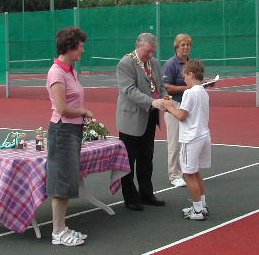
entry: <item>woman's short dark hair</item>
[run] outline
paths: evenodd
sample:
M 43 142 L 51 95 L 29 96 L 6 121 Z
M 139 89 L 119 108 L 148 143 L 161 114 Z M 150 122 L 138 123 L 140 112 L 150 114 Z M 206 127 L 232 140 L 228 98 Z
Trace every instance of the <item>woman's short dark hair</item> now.
M 68 50 L 76 50 L 80 42 L 84 42 L 87 40 L 87 36 L 80 28 L 76 27 L 68 27 L 59 31 L 57 35 L 57 48 L 58 54 L 63 54 L 67 53 Z

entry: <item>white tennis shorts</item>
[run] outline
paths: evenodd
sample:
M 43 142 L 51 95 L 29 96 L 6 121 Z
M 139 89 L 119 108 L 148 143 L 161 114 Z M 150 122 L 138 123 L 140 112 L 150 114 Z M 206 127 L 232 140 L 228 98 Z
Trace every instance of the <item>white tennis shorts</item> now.
M 182 143 L 181 145 L 180 158 L 180 164 L 182 172 L 188 174 L 192 174 L 198 172 L 199 168 L 210 168 L 211 166 L 211 138 L 209 134 L 208 136 L 190 143 Z

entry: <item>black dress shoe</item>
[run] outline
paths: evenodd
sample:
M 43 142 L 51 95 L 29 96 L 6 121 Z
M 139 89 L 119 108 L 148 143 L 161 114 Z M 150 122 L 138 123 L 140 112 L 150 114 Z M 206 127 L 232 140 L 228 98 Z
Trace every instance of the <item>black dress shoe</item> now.
M 137 203 L 126 203 L 125 201 L 125 207 L 131 210 L 139 211 L 143 211 L 144 209 L 144 208 L 141 204 L 136 202 Z
M 161 200 L 159 200 L 154 196 L 150 197 L 142 198 L 140 200 L 142 204 L 150 205 L 155 206 L 165 206 L 165 201 Z

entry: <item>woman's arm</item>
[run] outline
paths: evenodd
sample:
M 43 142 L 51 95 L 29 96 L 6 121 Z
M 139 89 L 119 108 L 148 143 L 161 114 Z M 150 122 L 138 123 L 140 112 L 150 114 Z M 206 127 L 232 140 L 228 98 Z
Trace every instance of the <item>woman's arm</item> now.
M 82 107 L 76 108 L 68 106 L 66 102 L 65 92 L 65 88 L 63 84 L 61 83 L 54 83 L 51 87 L 52 92 L 53 90 L 55 105 L 59 114 L 65 117 L 70 118 L 83 116 L 82 117 L 92 118 L 93 117 L 93 113 L 89 110 L 85 108 Z

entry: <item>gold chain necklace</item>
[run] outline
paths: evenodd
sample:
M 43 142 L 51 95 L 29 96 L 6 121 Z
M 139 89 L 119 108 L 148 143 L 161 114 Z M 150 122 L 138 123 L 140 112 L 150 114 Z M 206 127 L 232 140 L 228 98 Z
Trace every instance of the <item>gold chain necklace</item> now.
M 127 56 L 130 56 L 137 65 L 141 67 L 144 71 L 146 75 L 147 76 L 150 83 L 150 86 L 151 92 L 154 92 L 156 88 L 156 87 L 153 80 L 152 75 L 152 70 L 150 62 L 151 61 L 147 62 L 147 67 L 145 67 L 149 69 L 148 72 L 145 68 L 144 62 L 141 61 L 138 57 L 138 56 L 132 53 L 128 53 L 130 54 L 127 54 Z

